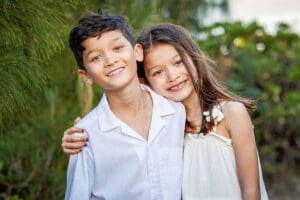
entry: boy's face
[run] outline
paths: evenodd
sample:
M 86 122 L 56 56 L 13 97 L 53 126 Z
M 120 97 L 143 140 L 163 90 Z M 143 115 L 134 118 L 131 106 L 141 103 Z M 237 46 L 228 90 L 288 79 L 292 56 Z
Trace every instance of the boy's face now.
M 106 32 L 99 37 L 89 38 L 82 42 L 82 45 L 85 49 L 82 54 L 83 54 L 83 62 L 85 67 L 87 71 L 82 70 L 78 69 L 79 76 L 85 81 L 89 83 L 94 82 L 106 91 L 114 91 L 122 88 L 131 82 L 135 78 L 137 78 L 137 66 L 136 61 L 142 61 L 143 57 L 142 47 L 139 45 L 134 46 L 136 47 L 132 47 L 131 43 L 126 39 L 120 31 L 116 30 L 112 31 Z

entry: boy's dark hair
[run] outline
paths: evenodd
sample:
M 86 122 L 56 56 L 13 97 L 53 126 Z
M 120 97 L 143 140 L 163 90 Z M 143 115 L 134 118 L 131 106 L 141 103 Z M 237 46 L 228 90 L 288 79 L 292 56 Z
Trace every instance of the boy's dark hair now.
M 95 37 L 100 37 L 103 33 L 115 30 L 119 30 L 128 41 L 134 46 L 136 42 L 135 38 L 129 26 L 125 17 L 117 15 L 111 15 L 102 11 L 98 13 L 87 12 L 84 16 L 83 15 L 76 26 L 70 31 L 69 40 L 69 45 L 74 55 L 78 65 L 80 69 L 86 70 L 85 69 L 83 62 L 82 52 L 85 50 L 81 43 L 88 38 Z

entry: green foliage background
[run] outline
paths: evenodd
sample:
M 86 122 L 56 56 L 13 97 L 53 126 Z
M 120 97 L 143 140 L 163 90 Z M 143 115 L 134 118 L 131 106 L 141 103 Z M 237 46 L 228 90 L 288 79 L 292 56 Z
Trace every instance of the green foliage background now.
M 66 0 L 62 1 L 48 0 L 37 1 L 33 0 L 2 0 L 0 4 L 0 100 L 0 199 L 12 200 L 25 199 L 62 199 L 64 195 L 68 157 L 61 151 L 61 138 L 64 130 L 73 124 L 73 119 L 86 113 L 91 105 L 97 104 L 102 91 L 85 87 L 77 79 L 75 62 L 67 44 L 69 30 L 86 10 L 96 11 L 100 8 L 116 13 L 126 15 L 137 36 L 143 28 L 158 22 L 165 21 L 181 24 L 191 31 L 200 48 L 207 52 L 216 62 L 223 79 L 234 92 L 258 100 L 257 110 L 251 114 L 255 127 L 255 132 L 264 172 L 267 188 L 271 195 L 286 195 L 297 192 L 297 183 L 299 186 L 299 162 L 300 158 L 299 147 L 300 109 L 300 36 L 290 31 L 288 26 L 284 24 L 279 25 L 277 34 L 271 35 L 265 32 L 264 28 L 254 22 L 246 25 L 239 22 L 227 23 L 218 23 L 208 27 L 202 26 L 201 19 L 195 17 L 199 10 L 204 11 L 211 5 L 205 1 L 193 0 L 180 1 L 170 0 L 163 1 L 153 0 L 93 0 L 88 1 Z M 221 7 L 226 10 L 226 1 L 222 1 Z

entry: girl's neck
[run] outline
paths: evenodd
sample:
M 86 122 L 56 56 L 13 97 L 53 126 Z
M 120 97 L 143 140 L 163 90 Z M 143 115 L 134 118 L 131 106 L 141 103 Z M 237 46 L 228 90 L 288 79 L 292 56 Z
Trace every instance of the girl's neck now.
M 202 111 L 203 113 L 200 103 L 199 98 L 196 92 L 197 91 L 193 91 L 191 95 L 189 97 L 182 101 L 182 102 L 185 107 L 186 112 L 187 128 L 190 131 L 188 132 L 193 132 L 197 133 L 200 131 L 202 122 Z
M 188 97 L 182 101 L 183 105 L 185 106 L 186 112 L 186 113 L 193 112 L 195 110 L 200 110 L 198 109 L 202 110 L 201 109 L 199 98 L 195 90 L 194 90 L 189 97 Z

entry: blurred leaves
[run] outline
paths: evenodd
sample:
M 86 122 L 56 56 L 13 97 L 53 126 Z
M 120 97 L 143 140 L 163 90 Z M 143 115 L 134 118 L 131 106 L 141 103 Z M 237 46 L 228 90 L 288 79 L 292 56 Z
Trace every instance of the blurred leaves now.
M 42 94 L 42 88 L 46 86 L 46 75 L 42 69 L 49 64 L 48 61 L 53 55 L 61 51 L 64 47 L 70 25 L 67 11 L 72 11 L 76 5 L 83 5 L 78 3 L 74 5 L 74 1 L 65 1 L 58 4 L 56 1 L 36 1 L 32 0 L 22 1 L 2 0 L 0 8 L 0 40 L 0 70 L 1 74 L 0 85 L 0 97 L 1 101 L 0 114 L 0 134 L 4 129 L 4 124 L 6 124 L 6 132 L 9 125 L 17 121 L 31 110 L 30 102 L 37 99 L 33 98 Z
M 244 96 L 253 98 L 258 100 L 256 112 L 251 113 L 255 128 L 256 137 L 259 148 L 261 154 L 264 171 L 267 180 L 274 179 L 276 174 L 283 179 L 289 179 L 285 172 L 288 168 L 290 173 L 295 172 L 300 161 L 299 149 L 300 109 L 300 84 L 299 80 L 300 62 L 300 39 L 298 35 L 290 31 L 289 25 L 283 23 L 279 25 L 276 35 L 271 35 L 265 32 L 264 28 L 255 22 L 244 24 L 240 22 L 234 23 L 218 23 L 208 27 L 203 27 L 199 38 L 199 46 L 218 61 L 218 68 L 226 81 L 231 90 Z M 221 34 L 214 34 L 218 28 Z M 291 183 L 291 188 L 296 188 Z
M 66 46 L 69 31 L 78 18 L 86 8 L 86 4 L 78 1 L 69 0 L 61 2 L 53 1 L 36 1 L 30 0 L 24 1 L 2 0 L 0 6 L 0 70 L 1 74 L 0 83 L 0 176 L 0 199 L 62 199 L 64 188 L 67 157 L 61 152 L 61 136 L 64 128 L 72 125 L 72 119 L 81 111 L 76 104 L 75 86 L 76 80 L 76 65 L 72 56 Z

